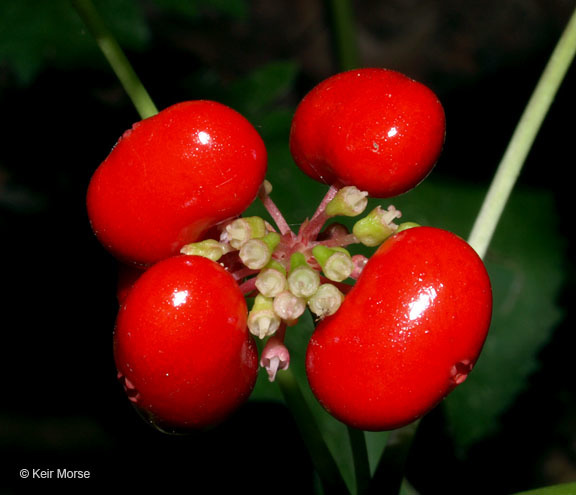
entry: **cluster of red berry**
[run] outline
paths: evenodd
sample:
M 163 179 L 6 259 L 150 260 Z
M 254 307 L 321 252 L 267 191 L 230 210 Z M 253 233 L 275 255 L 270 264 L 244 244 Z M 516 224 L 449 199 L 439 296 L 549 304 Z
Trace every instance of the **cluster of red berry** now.
M 285 333 L 308 308 L 318 320 L 307 349 L 306 370 L 313 393 L 332 415 L 349 425 L 368 430 L 390 429 L 409 423 L 426 413 L 467 375 L 477 359 L 489 327 L 492 300 L 489 280 L 482 261 L 465 241 L 445 230 L 394 221 L 402 215 L 393 207 L 377 207 L 355 223 L 351 231 L 331 218 L 362 215 L 369 197 L 387 198 L 406 192 L 423 180 L 437 161 L 444 142 L 445 116 L 439 100 L 427 87 L 393 70 L 362 69 L 338 74 L 320 83 L 302 101 L 295 112 L 290 137 L 290 150 L 297 165 L 311 177 L 331 186 L 314 214 L 294 233 L 270 197 L 272 187 L 265 179 L 267 160 L 265 145 L 253 126 L 234 110 L 210 100 L 180 103 L 136 124 L 126 132 L 94 174 L 88 190 L 87 205 L 92 226 L 99 240 L 123 265 L 118 294 L 120 308 L 114 334 L 114 352 L 119 377 L 131 402 L 154 424 L 164 430 L 201 428 L 220 422 L 249 397 L 255 383 L 259 364 L 266 369 L 270 380 L 289 365 L 290 354 L 284 343 Z M 260 217 L 240 216 L 257 196 L 262 201 L 276 226 Z M 346 249 L 356 243 L 379 248 L 370 259 Z M 260 357 L 253 337 L 265 340 Z M 254 298 L 249 311 L 245 297 Z

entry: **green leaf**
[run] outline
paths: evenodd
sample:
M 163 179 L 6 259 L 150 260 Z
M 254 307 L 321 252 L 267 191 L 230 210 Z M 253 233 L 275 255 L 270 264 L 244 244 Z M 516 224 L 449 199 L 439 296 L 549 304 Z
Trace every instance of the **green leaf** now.
M 234 82 L 229 88 L 227 97 L 230 101 L 234 101 L 238 110 L 249 118 L 254 116 L 265 117 L 269 106 L 274 103 L 291 89 L 297 72 L 297 68 L 296 64 L 290 61 L 275 61 L 258 68 L 251 72 L 246 76 Z
M 539 368 L 538 353 L 550 338 L 561 317 L 561 313 L 555 302 L 562 284 L 565 245 L 556 228 L 554 199 L 548 191 L 520 187 L 513 193 L 486 258 L 486 263 L 493 285 L 494 309 L 491 329 L 479 361 L 465 384 L 455 390 L 444 403 L 446 414 L 457 446 L 465 451 L 472 444 L 497 431 L 499 418 L 513 403 L 517 396 L 527 388 L 529 376 Z M 395 201 L 404 214 L 404 219 L 449 229 L 465 237 L 484 196 L 484 189 L 471 184 L 443 183 L 429 179 L 415 190 Z
M 576 495 L 576 483 L 567 483 L 565 484 L 559 484 L 547 487 L 526 491 L 520 492 L 513 495 Z
M 21 84 L 30 84 L 40 70 L 49 65 L 59 67 L 71 64 L 84 67 L 100 64 L 104 66 L 105 62 L 94 41 L 86 32 L 80 19 L 68 0 L 39 1 L 35 0 L 5 0 L 0 3 L 0 64 L 7 66 L 12 70 Z M 137 2 L 130 0 L 99 0 L 98 8 L 123 47 L 130 49 L 143 49 L 149 38 L 149 32 L 142 12 Z
M 200 70 L 188 78 L 187 84 L 191 93 L 203 98 L 216 100 L 228 105 L 242 114 L 255 125 L 264 138 L 271 136 L 281 144 L 288 153 L 288 138 L 293 109 L 283 107 L 279 104 L 282 98 L 289 93 L 294 83 L 298 67 L 293 61 L 280 60 L 271 62 L 255 69 L 229 83 L 224 82 L 218 74 L 210 69 Z
M 94 41 L 87 32 L 69 0 L 52 0 L 48 1 L 28 0 L 1 0 L 0 5 L 0 65 L 5 65 L 14 73 L 19 83 L 26 85 L 31 83 L 40 71 L 47 67 L 106 67 L 106 63 Z M 150 39 L 150 31 L 147 17 L 141 2 L 130 0 L 97 0 L 94 4 L 123 49 L 141 51 L 148 47 Z M 190 20 L 197 20 L 204 12 L 214 13 L 240 19 L 247 17 L 248 11 L 245 0 L 153 0 L 163 12 L 176 14 Z
M 419 495 L 419 494 L 410 483 L 406 480 L 404 480 L 401 486 L 400 495 Z
M 373 475 L 377 467 L 388 440 L 389 438 L 389 432 L 386 431 L 382 432 L 365 432 L 371 475 Z

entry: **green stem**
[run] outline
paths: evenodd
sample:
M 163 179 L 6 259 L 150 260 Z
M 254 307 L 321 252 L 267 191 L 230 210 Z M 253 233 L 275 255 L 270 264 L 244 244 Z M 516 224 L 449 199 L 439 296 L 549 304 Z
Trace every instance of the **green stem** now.
M 343 71 L 356 68 L 360 65 L 356 39 L 356 34 L 352 4 L 350 0 L 327 0 L 332 24 L 332 32 L 334 39 L 338 61 L 339 69 Z
M 400 491 L 404 477 L 405 465 L 421 420 L 418 420 L 402 428 L 390 432 L 384 452 L 376 469 L 370 485 L 369 495 L 397 495 Z
M 317 472 L 323 484 L 325 495 L 340 494 L 349 494 L 344 480 L 333 457 L 324 440 L 312 413 L 301 391 L 298 383 L 290 368 L 277 375 L 276 380 L 287 404 L 293 415 Z
M 107 27 L 91 0 L 72 0 L 72 4 L 75 8 L 111 66 L 133 103 L 142 120 L 158 113 L 157 109 L 125 55 L 113 35 Z
M 352 450 L 357 493 L 358 495 L 365 494 L 370 482 L 370 468 L 364 431 L 349 427 L 348 428 L 348 434 Z
M 576 52 L 576 9 L 575 9 L 545 68 L 527 105 L 519 121 L 499 166 L 469 237 L 469 243 L 474 247 L 481 257 L 485 255 L 505 206 L 537 134 Z

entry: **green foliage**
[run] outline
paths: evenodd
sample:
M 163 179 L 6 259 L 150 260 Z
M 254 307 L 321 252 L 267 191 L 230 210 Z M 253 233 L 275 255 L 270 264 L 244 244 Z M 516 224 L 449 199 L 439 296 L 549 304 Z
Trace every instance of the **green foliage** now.
M 297 72 L 297 65 L 289 61 L 274 61 L 253 71 L 246 76 L 233 83 L 228 89 L 228 98 L 238 104 L 237 110 L 251 118 L 258 126 L 258 120 L 269 119 L 271 114 L 275 114 L 280 110 L 275 103 L 292 89 Z M 264 125 L 262 130 L 266 131 Z M 287 128 L 283 127 L 283 131 Z
M 68 0 L 52 0 L 48 1 L 30 0 L 4 0 L 0 5 L 0 64 L 8 66 L 21 84 L 30 84 L 41 70 L 48 66 L 62 67 L 71 66 L 84 67 L 100 63 L 104 68 L 104 61 L 92 37 L 88 36 L 81 21 Z M 144 16 L 137 3 L 131 0 L 100 0 L 97 5 L 121 44 L 128 49 L 144 49 L 149 38 L 149 33 Z
M 15 76 L 19 83 L 25 85 L 30 84 L 42 70 L 48 67 L 105 67 L 105 61 L 99 52 L 93 38 L 89 36 L 77 14 L 71 6 L 70 0 L 1 0 L 0 5 L 0 65 L 6 66 Z M 124 50 L 142 51 L 148 47 L 151 36 L 150 28 L 143 2 L 134 0 L 94 0 L 95 5 Z M 182 16 L 191 20 L 199 19 L 204 15 L 213 14 L 240 19 L 246 18 L 248 12 L 245 0 L 153 0 L 154 7 L 167 14 Z
M 576 495 L 576 483 L 566 483 L 537 489 L 514 494 L 515 495 Z

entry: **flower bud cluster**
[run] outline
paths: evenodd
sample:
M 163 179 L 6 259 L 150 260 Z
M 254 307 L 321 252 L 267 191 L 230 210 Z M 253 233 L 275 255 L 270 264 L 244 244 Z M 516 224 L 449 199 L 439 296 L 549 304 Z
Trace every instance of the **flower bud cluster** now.
M 288 268 L 274 260 L 256 276 L 255 286 L 258 291 L 248 318 L 248 326 L 252 334 L 262 338 L 268 337 L 276 332 L 282 323 L 293 326 L 308 307 L 320 319 L 335 313 L 342 303 L 344 296 L 338 288 L 328 282 L 322 283 L 320 272 L 313 268 L 302 252 L 296 252 L 291 255 Z
M 319 320 L 335 314 L 344 300 L 345 294 L 352 286 L 345 283 L 347 279 L 358 279 L 368 259 L 364 256 L 351 254 L 344 246 L 359 243 L 369 246 L 377 246 L 395 232 L 415 225 L 406 223 L 398 226 L 393 222 L 402 214 L 392 206 L 385 210 L 378 206 L 354 224 L 351 232 L 341 223 L 333 223 L 320 232 L 326 221 L 336 216 L 354 217 L 362 214 L 368 205 L 367 193 L 352 186 L 331 189 L 312 218 L 303 223 L 298 233 L 294 234 L 269 197 L 271 186 L 266 180 L 259 196 L 279 228 L 280 234 L 268 222 L 257 216 L 237 218 L 220 226 L 220 239 L 208 239 L 183 246 L 181 253 L 202 256 L 221 263 L 236 277 L 245 295 L 255 297 L 247 319 L 248 330 L 260 339 L 268 338 L 267 349 L 270 356 L 262 361 L 272 381 L 278 370 L 288 366 L 290 355 L 282 344 L 286 327 L 293 326 L 308 308 Z

